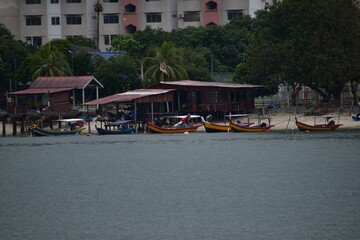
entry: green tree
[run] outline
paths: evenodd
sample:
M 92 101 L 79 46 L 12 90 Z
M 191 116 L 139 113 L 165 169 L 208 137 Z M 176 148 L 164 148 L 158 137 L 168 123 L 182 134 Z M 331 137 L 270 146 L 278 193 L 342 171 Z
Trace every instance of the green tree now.
M 113 39 L 111 43 L 111 47 L 110 49 L 111 51 L 120 52 L 124 52 L 132 56 L 140 56 L 142 48 L 144 47 L 140 44 L 140 42 L 134 39 L 133 35 L 119 35 Z
M 34 80 L 40 76 L 65 76 L 72 75 L 72 71 L 67 60 L 66 56 L 62 53 L 56 48 L 51 46 L 51 41 L 49 43 L 40 48 L 36 53 L 30 56 L 31 60 L 31 64 L 32 78 Z
M 90 50 L 98 50 L 96 45 L 94 41 L 90 38 L 86 38 L 82 36 L 68 36 L 67 35 L 66 40 L 72 44 L 72 47 L 78 46 L 82 48 L 81 50 L 89 49 Z M 57 40 L 53 40 L 52 42 L 57 41 Z M 60 41 L 65 41 L 63 40 L 59 40 Z
M 201 54 L 194 51 L 190 49 L 180 49 L 183 54 L 183 60 L 185 69 L 188 74 L 188 78 L 191 80 L 202 81 L 213 81 L 213 80 L 208 69 L 206 65 L 206 61 L 205 57 Z
M 355 47 L 359 38 L 359 34 L 348 34 L 352 31 L 359 31 L 359 21 L 355 18 L 356 14 L 351 13 L 350 9 L 355 12 L 360 11 L 353 0 L 322 0 L 316 1 L 306 0 L 302 1 L 290 0 L 285 0 L 280 3 L 274 4 L 267 9 L 259 12 L 254 24 L 254 37 L 252 42 L 247 48 L 246 53 L 251 75 L 256 79 L 263 78 L 264 83 L 271 83 L 275 86 L 280 83 L 284 83 L 295 88 L 301 85 L 309 86 L 316 91 L 327 101 L 332 98 L 339 100 L 343 88 L 348 81 L 349 64 L 350 55 L 349 46 Z
M 141 87 L 141 82 L 139 77 L 138 70 L 132 57 L 127 55 L 112 57 L 107 61 L 98 57 L 97 60 L 98 64 L 95 70 L 94 75 L 97 79 L 99 79 L 104 86 L 104 91 L 102 91 L 102 95 L 105 96 L 126 91 L 135 89 Z
M 81 51 L 79 52 L 73 56 L 73 66 L 74 76 L 81 76 L 90 75 L 94 72 L 95 68 L 95 67 L 92 56 L 89 52 L 83 51 Z
M 94 3 L 94 11 L 96 12 L 97 16 L 96 15 L 97 25 L 97 39 L 96 44 L 97 42 L 97 48 L 99 48 L 100 34 L 100 14 L 103 10 L 103 6 L 101 2 L 98 0 Z
M 150 48 L 148 55 L 144 60 L 145 74 L 144 72 L 145 84 L 151 83 L 152 84 L 161 81 L 173 81 L 187 79 L 188 77 L 186 70 L 185 70 L 181 52 L 175 47 L 173 43 L 168 42 L 164 42 L 160 47 Z
M 161 46 L 163 42 L 168 41 L 170 34 L 169 32 L 166 32 L 161 29 L 154 29 L 150 27 L 152 26 L 146 26 L 144 30 L 137 31 L 133 34 L 133 38 L 143 46 L 142 51 L 143 49 L 142 53 L 145 54 L 148 49 L 155 47 L 159 47 Z
M 19 70 L 19 67 L 21 63 L 26 57 L 30 52 L 30 48 L 27 47 L 23 42 L 14 40 L 14 37 L 8 29 L 2 24 L 0 24 L 0 92 L 4 91 L 9 90 L 13 91 L 17 89 L 17 84 L 20 80 L 16 77 Z

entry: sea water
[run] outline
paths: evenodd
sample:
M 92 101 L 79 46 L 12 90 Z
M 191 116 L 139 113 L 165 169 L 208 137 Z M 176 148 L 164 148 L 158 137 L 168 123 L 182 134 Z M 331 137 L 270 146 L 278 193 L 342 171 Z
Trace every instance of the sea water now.
M 96 134 L 89 136 L 37 137 L 5 137 L 0 139 L 0 239 L 34 239 L 39 240 L 76 239 L 183 240 L 295 239 L 360 239 L 360 131 L 339 131 L 307 134 L 296 131 L 260 133 L 218 133 L 208 134 L 203 132 L 184 134 L 141 134 L 100 136 Z

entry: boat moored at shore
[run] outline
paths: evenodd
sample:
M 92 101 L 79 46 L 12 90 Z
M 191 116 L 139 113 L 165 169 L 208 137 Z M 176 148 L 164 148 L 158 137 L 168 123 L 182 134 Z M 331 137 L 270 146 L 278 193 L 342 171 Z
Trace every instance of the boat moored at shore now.
M 295 116 L 295 123 L 299 130 L 302 131 L 329 131 L 337 129 L 344 124 L 336 124 L 334 120 L 330 120 L 337 117 L 339 122 L 340 115 L 323 115 L 321 116 L 315 116 L 314 121 L 314 125 L 305 124 L 305 123 L 298 121 L 298 120 Z M 321 118 L 325 120 L 325 123 L 323 124 L 317 124 L 316 121 L 317 118 Z
M 82 127 L 84 126 L 84 124 L 83 119 L 60 119 L 54 121 L 59 123 L 59 127 L 57 130 L 41 128 L 37 124 L 33 123 L 31 129 L 33 135 L 36 136 L 55 136 L 70 135 L 74 135 L 81 134 L 81 132 L 86 129 Z M 61 126 L 62 123 L 66 123 L 68 125 L 63 128 Z

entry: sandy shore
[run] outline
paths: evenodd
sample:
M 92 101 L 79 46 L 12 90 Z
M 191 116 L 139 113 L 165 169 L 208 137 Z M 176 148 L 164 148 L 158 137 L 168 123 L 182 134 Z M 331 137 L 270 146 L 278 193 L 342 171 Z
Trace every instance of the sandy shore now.
M 272 118 L 271 119 L 271 124 L 276 126 L 274 126 L 271 130 L 272 131 L 276 131 L 294 130 L 298 131 L 298 129 L 295 123 L 295 118 L 296 116 L 298 120 L 302 122 L 310 125 L 314 125 L 314 116 L 305 116 L 300 114 L 286 113 L 278 113 L 274 114 L 268 114 L 264 116 Z M 339 128 L 340 129 L 356 129 L 360 130 L 360 121 L 354 121 L 350 115 L 346 114 L 343 115 L 340 115 L 339 123 L 344 125 Z M 316 123 L 318 124 L 325 123 L 325 120 L 320 119 L 322 118 L 317 118 Z M 218 122 L 218 124 L 227 124 L 227 122 Z M 331 114 L 328 115 L 338 115 L 340 114 L 333 113 Z M 337 123 L 338 119 L 337 118 L 333 120 Z M 203 129 L 201 127 L 200 131 L 205 129 Z M 263 121 L 266 122 L 267 124 L 267 121 Z
M 295 117 L 297 117 L 299 121 L 312 125 L 314 124 L 314 116 L 304 116 L 300 114 L 286 113 L 278 113 L 274 114 L 269 114 L 265 116 L 271 117 L 271 124 L 276 125 L 270 131 L 285 131 L 285 130 L 289 131 L 294 130 L 298 131 L 298 130 L 295 124 Z M 338 130 L 344 129 L 349 130 L 349 129 L 360 130 L 360 121 L 355 121 L 347 114 L 340 115 L 340 119 L 339 123 L 344 124 Z M 97 134 L 95 129 L 95 125 L 100 126 L 100 122 L 93 121 L 95 122 L 90 122 L 90 129 L 91 127 L 90 134 Z M 6 124 L 6 135 L 9 136 L 13 135 L 13 128 L 12 124 Z M 81 133 L 85 134 L 89 133 L 88 124 L 85 125 L 86 129 Z M 20 126 L 17 126 L 17 135 L 21 135 Z M 205 131 L 204 127 L 200 127 L 197 131 Z M 226 122 L 218 122 L 218 124 L 229 124 Z M 317 119 L 317 123 L 322 123 L 321 119 Z M 0 129 L 0 134 L 3 135 L 2 130 L 2 125 Z M 337 122 L 337 118 L 335 121 Z
M 314 124 L 314 116 L 305 116 L 297 114 L 275 114 L 273 115 L 269 115 L 273 118 L 272 119 L 271 123 L 275 125 L 272 129 L 273 130 L 287 130 L 296 129 L 297 131 L 297 127 L 295 124 L 295 117 L 297 117 L 299 121 L 312 125 Z M 346 115 L 344 114 L 345 115 L 340 115 L 339 123 L 342 124 L 341 129 L 360 129 L 360 121 L 353 121 L 352 117 L 347 114 Z M 325 123 L 325 122 L 318 118 L 316 123 L 318 124 Z M 334 119 L 334 120 L 337 124 L 338 119 Z

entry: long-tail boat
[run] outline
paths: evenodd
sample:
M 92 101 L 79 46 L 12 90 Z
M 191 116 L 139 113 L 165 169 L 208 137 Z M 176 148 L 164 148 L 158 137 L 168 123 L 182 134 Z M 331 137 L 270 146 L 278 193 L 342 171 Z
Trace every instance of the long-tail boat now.
M 230 128 L 229 125 L 223 125 L 211 123 L 207 121 L 201 116 L 202 123 L 204 127 L 206 132 L 208 133 L 221 132 L 229 132 Z
M 202 126 L 202 124 L 196 124 L 194 125 L 189 122 L 191 118 L 198 118 L 201 116 L 195 115 L 189 115 L 189 114 L 185 116 L 173 116 L 168 118 L 179 118 L 182 120 L 172 126 L 163 126 L 161 127 L 151 123 L 149 119 L 146 120 L 147 125 L 151 133 L 180 133 L 193 132 L 197 131 L 198 128 Z
M 272 127 L 274 127 L 275 126 L 270 124 L 271 120 L 271 118 L 269 117 L 257 117 L 258 123 L 257 125 L 254 125 L 254 123 L 250 123 L 250 121 L 247 122 L 249 123 L 234 123 L 230 118 L 230 125 L 231 131 L 236 132 L 269 132 Z M 266 119 L 268 122 L 268 124 L 266 124 L 266 123 L 262 121 Z
M 360 114 L 359 113 L 357 114 L 352 116 L 352 119 L 355 121 L 360 121 Z
M 61 119 L 55 121 L 60 123 L 67 123 L 65 124 L 69 125 L 64 128 L 60 128 L 56 130 L 42 128 L 37 125 L 34 123 L 32 123 L 32 134 L 36 136 L 55 136 L 70 135 L 74 135 L 81 134 L 81 132 L 86 128 L 82 128 L 84 124 L 83 119 Z
M 109 122 L 105 124 L 105 128 L 97 127 L 95 124 L 95 127 L 99 135 L 109 135 L 126 134 L 130 134 L 135 130 L 127 124 L 132 121 L 130 120 L 120 120 L 122 121 L 110 122 Z
M 344 124 L 336 124 L 334 120 L 329 120 L 333 118 L 338 118 L 339 120 L 340 116 L 338 115 L 323 115 L 321 116 L 316 116 L 314 121 L 315 121 L 314 125 L 305 124 L 305 123 L 298 121 L 298 119 L 296 117 L 295 120 L 296 125 L 300 131 L 329 131 L 334 130 L 338 128 Z M 317 124 L 316 121 L 317 118 L 322 118 L 326 121 L 325 122 L 324 124 Z

